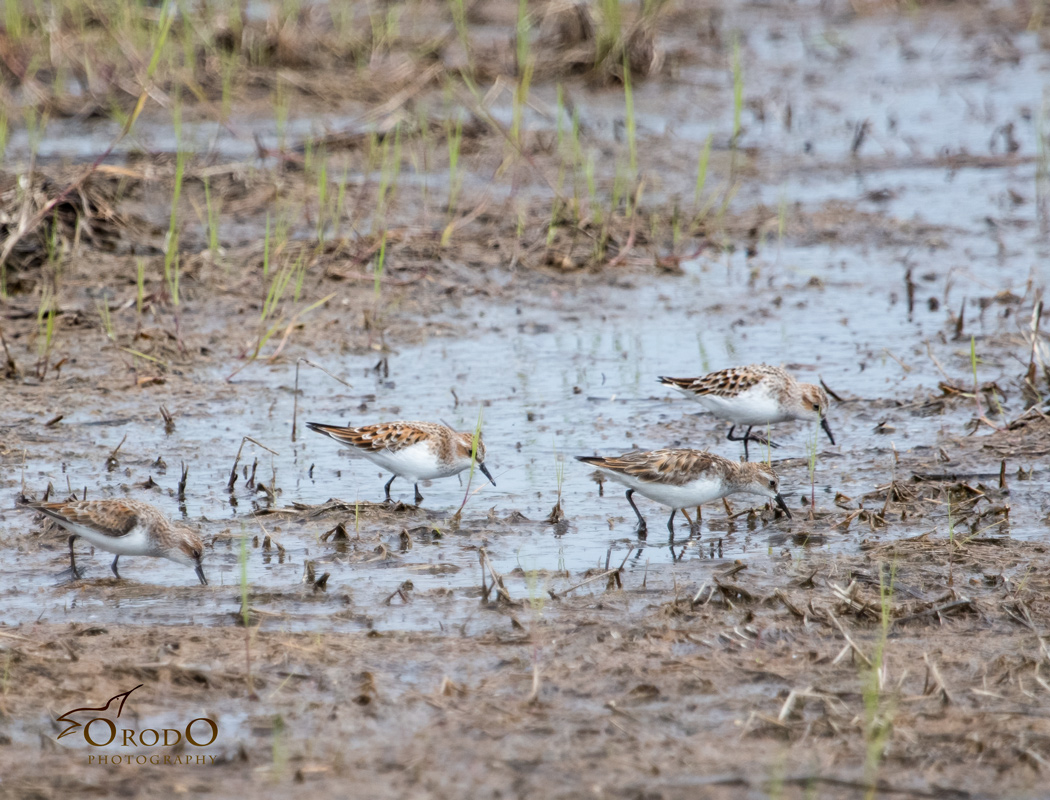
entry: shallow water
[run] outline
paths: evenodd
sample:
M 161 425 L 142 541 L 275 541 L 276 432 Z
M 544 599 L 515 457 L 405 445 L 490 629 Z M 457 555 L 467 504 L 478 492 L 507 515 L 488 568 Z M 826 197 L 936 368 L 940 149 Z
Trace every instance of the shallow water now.
M 396 348 L 382 377 L 371 369 L 378 358 L 339 357 L 336 343 L 294 344 L 287 354 L 315 360 L 353 384 L 350 390 L 313 368 L 300 370 L 299 440 L 291 442 L 294 364 L 252 364 L 227 385 L 228 364 L 198 372 L 197 385 L 119 394 L 97 387 L 97 376 L 71 363 L 59 379 L 84 385 L 84 402 L 75 409 L 41 406 L 4 424 L 32 426 L 35 446 L 26 454 L 25 484 L 37 493 L 51 480 L 60 496 L 86 486 L 89 497 L 135 495 L 219 538 L 207 556 L 208 590 L 197 589 L 191 570 L 157 559 L 124 559 L 125 586 L 60 584 L 67 561 L 63 541 L 41 550 L 30 513 L 10 510 L 20 482 L 12 475 L 0 491 L 0 530 L 13 580 L 0 593 L 0 618 L 12 624 L 41 618 L 89 623 L 140 617 L 159 623 L 228 621 L 240 604 L 239 536 L 270 533 L 283 544 L 284 557 L 250 547 L 246 575 L 265 624 L 289 628 L 430 628 L 475 622 L 481 545 L 501 573 L 519 568 L 538 577 L 508 576 L 516 598 L 577 583 L 583 570 L 629 558 L 630 581 L 650 569 L 698 583 L 725 561 L 854 548 L 864 534 L 808 522 L 801 499 L 810 493 L 807 453 L 814 432 L 797 423 L 775 428 L 784 492 L 797 518 L 751 528 L 714 508 L 706 515 L 701 541 L 668 547 L 662 507 L 640 500 L 651 534 L 640 543 L 623 492 L 609 484 L 604 498 L 574 455 L 691 445 L 739 458 L 721 423 L 655 381 L 658 375 L 690 375 L 752 361 L 787 365 L 801 380 L 824 382 L 851 401 L 831 406 L 834 447 L 818 431 L 815 491 L 819 508 L 830 509 L 838 491 L 855 499 L 894 477 L 895 453 L 932 460 L 966 432 L 974 407 L 959 399 L 932 416 L 905 405 L 939 394 L 940 366 L 962 387 L 971 384 L 969 334 L 982 358 L 977 378 L 1014 389 L 1028 355 L 1019 337 L 1031 308 L 1030 281 L 1044 282 L 1034 163 L 1047 55 L 1030 35 L 1014 36 L 1017 64 L 988 56 L 995 40 L 940 26 L 934 13 L 919 27 L 902 18 L 859 19 L 822 33 L 784 20 L 784 35 L 744 40 L 748 105 L 741 142 L 767 177 L 748 178 L 738 199 L 770 208 L 758 256 L 711 252 L 684 264 L 682 277 L 624 275 L 613 287 L 521 295 L 516 303 L 463 301 L 425 321 L 445 324 L 454 334 Z M 465 481 L 455 478 L 424 485 L 424 510 L 379 522 L 364 517 L 343 547 L 318 540 L 339 518 L 298 521 L 249 513 L 261 499 L 238 480 L 232 502 L 224 486 L 242 436 L 252 436 L 280 455 L 246 445 L 241 465 L 259 457 L 257 477 L 278 488 L 277 504 L 380 500 L 387 476 L 302 427 L 305 420 L 363 424 L 401 418 L 438 420 L 472 430 L 482 409 L 492 488 L 477 475 L 460 530 L 447 532 L 447 519 L 464 499 Z M 639 135 L 684 156 L 654 182 L 654 192 L 691 191 L 696 145 L 731 124 L 731 87 L 725 67 L 695 68 L 671 87 L 653 82 L 637 88 Z M 1012 482 L 1009 536 L 1046 537 L 1041 481 Z M 52 123 L 41 157 L 74 159 L 96 153 L 112 133 L 104 122 L 85 131 Z M 622 119 L 622 94 L 608 91 L 573 98 L 596 138 L 612 136 Z M 795 210 L 810 212 L 842 204 L 842 234 L 777 236 L 779 206 L 790 232 Z M 1011 122 L 1018 147 L 1016 159 L 980 168 L 941 165 L 944 154 L 1002 153 L 1002 126 Z M 187 139 L 228 158 L 246 158 L 255 144 L 187 123 Z M 290 121 L 289 137 L 350 125 L 347 115 Z M 877 535 L 908 536 L 948 525 L 946 516 L 892 524 Z M 399 553 L 401 528 L 446 528 L 446 535 Z M 301 581 L 306 560 L 331 573 L 327 594 L 313 593 Z M 79 546 L 90 579 L 108 578 L 110 557 Z M 1000 465 L 990 457 L 950 463 L 952 472 L 994 474 Z M 164 125 L 143 123 L 139 142 L 169 148 Z M 191 466 L 184 510 L 173 496 L 182 461 Z M 976 307 L 976 301 L 1008 289 L 1026 302 Z M 542 522 L 558 498 L 559 473 L 566 521 L 557 527 Z M 383 603 L 409 578 L 415 587 L 411 604 Z M 243 122 L 267 143 L 277 135 L 271 120 Z M 956 342 L 949 314 L 966 305 L 965 336 Z M 877 223 L 861 239 L 848 225 L 859 212 Z M 166 434 L 155 407 L 163 402 L 176 416 L 175 432 Z M 872 124 L 856 160 L 850 154 L 857 123 Z M 930 230 L 920 245 L 896 232 L 901 225 Z M 105 458 L 127 433 L 116 471 L 106 471 Z M 825 533 L 823 541 L 802 547 L 787 534 Z M 907 308 L 905 274 L 910 266 L 916 287 L 914 308 Z M 412 486 L 397 480 L 394 497 L 410 502 Z M 1006 402 L 1007 418 L 1021 413 L 1014 391 Z M 868 93 L 854 92 L 860 74 L 872 77 Z M 535 114 L 529 128 L 551 126 L 550 115 Z M 538 87 L 536 99 L 553 107 L 553 92 Z M 66 414 L 59 426 L 39 427 L 56 412 Z M 9 147 L 16 156 L 25 149 L 16 132 Z M 152 475 L 161 489 L 134 488 Z M 393 556 L 370 554 L 381 539 Z M 499 277 L 513 293 L 513 275 Z M 873 432 L 885 420 L 893 433 Z M 529 521 L 507 521 L 514 510 Z
M 127 558 L 121 567 L 124 578 L 142 585 L 116 594 L 101 584 L 55 587 L 67 562 L 64 549 L 15 551 L 8 563 L 20 578 L 0 599 L 8 622 L 63 618 L 94 624 L 130 614 L 168 622 L 226 619 L 239 607 L 239 538 L 270 532 L 285 546 L 284 558 L 250 547 L 247 566 L 252 592 L 274 595 L 254 604 L 283 627 L 325 625 L 429 628 L 466 621 L 477 603 L 463 592 L 480 582 L 476 547 L 486 546 L 498 571 L 540 571 L 539 586 L 565 587 L 587 569 L 629 558 L 629 570 L 673 569 L 696 581 L 727 560 L 762 558 L 774 551 L 806 552 L 784 535 L 804 531 L 828 534 L 816 548 L 851 550 L 862 536 L 806 521 L 801 499 L 809 494 L 807 447 L 813 432 L 800 423 L 776 426 L 773 459 L 795 459 L 783 468 L 783 491 L 797 518 L 756 527 L 728 523 L 719 507 L 710 511 L 700 541 L 668 547 L 664 509 L 641 499 L 651 529 L 647 542 L 636 539 L 632 512 L 615 484 L 600 498 L 589 472 L 572 455 L 619 452 L 635 447 L 692 446 L 739 458 L 740 446 L 724 441 L 725 428 L 688 400 L 656 384 L 660 374 L 692 374 L 748 362 L 786 363 L 802 380 L 824 379 L 834 390 L 859 401 L 831 407 L 835 447 L 820 434 L 815 488 L 820 506 L 829 508 L 836 491 L 855 498 L 891 479 L 894 451 L 932 451 L 963 432 L 973 407 L 963 401 L 932 417 L 895 410 L 886 400 L 914 401 L 936 392 L 941 377 L 924 351 L 928 339 L 939 362 L 964 384 L 969 370 L 968 342 L 939 341 L 949 326 L 944 309 L 929 311 L 925 295 L 941 296 L 959 244 L 926 253 L 922 270 L 938 277 L 924 282 L 911 315 L 903 298 L 903 269 L 892 252 L 820 247 L 774 247 L 749 262 L 740 254 L 686 264 L 684 277 L 629 278 L 623 287 L 553 295 L 548 302 L 485 306 L 469 303 L 439 315 L 465 334 L 400 348 L 389 356 L 389 377 L 371 371 L 372 362 L 303 352 L 352 384 L 349 390 L 318 370 L 301 367 L 298 441 L 290 442 L 295 365 L 251 365 L 227 385 L 218 369 L 204 380 L 206 391 L 162 400 L 177 418 L 172 435 L 142 397 L 95 396 L 67 416 L 26 460 L 28 486 L 88 487 L 89 497 L 117 496 L 152 475 L 163 490 L 129 490 L 179 516 L 173 493 L 182 460 L 191 465 L 185 516 L 208 536 L 227 533 L 206 556 L 212 602 L 201 606 L 191 570 L 161 560 Z M 379 501 L 387 475 L 302 426 L 305 421 L 370 423 L 399 418 L 440 419 L 462 430 L 472 429 L 483 406 L 488 465 L 498 486 L 476 477 L 461 529 L 398 554 L 401 527 L 442 526 L 464 498 L 465 483 L 456 477 L 423 485 L 424 511 L 385 521 L 358 521 L 369 552 L 377 535 L 396 556 L 369 562 L 356 548 L 318 541 L 338 517 L 303 522 L 251 515 L 254 497 L 239 477 L 232 504 L 224 486 L 242 436 L 251 436 L 279 453 L 276 457 L 246 443 L 241 465 L 258 457 L 257 480 L 269 482 L 275 472 L 279 506 L 328 500 Z M 1024 257 L 1000 264 L 988 253 L 955 278 L 945 307 L 977 295 L 987 280 L 1022 291 L 1029 269 Z M 1010 536 L 1045 537 L 1039 482 L 1014 483 Z M 970 325 L 979 342 L 1017 325 L 993 306 Z M 2 521 L 6 541 L 16 545 L 32 524 L 29 513 L 7 511 Z M 301 583 L 305 559 L 331 574 L 327 594 L 312 594 Z M 923 518 L 884 529 L 882 536 L 914 535 L 945 523 Z M 88 555 L 83 544 L 79 561 L 93 578 L 109 577 L 107 554 Z M 997 357 L 981 369 L 981 381 L 1017 374 L 1017 367 Z M 416 600 L 409 605 L 381 604 L 407 578 L 414 583 Z M 566 522 L 557 527 L 542 523 L 556 501 L 560 468 Z M 127 434 L 116 471 L 106 472 L 105 456 Z M 412 485 L 400 480 L 393 485 L 394 498 L 411 503 Z M 509 584 L 518 596 L 539 590 L 519 576 Z M 872 432 L 882 418 L 897 428 L 890 436 Z M 967 471 L 995 473 L 999 463 L 967 465 Z M 504 522 L 513 510 L 532 521 Z M 154 464 L 159 455 L 168 465 L 162 474 Z M 544 578 L 563 569 L 573 577 Z

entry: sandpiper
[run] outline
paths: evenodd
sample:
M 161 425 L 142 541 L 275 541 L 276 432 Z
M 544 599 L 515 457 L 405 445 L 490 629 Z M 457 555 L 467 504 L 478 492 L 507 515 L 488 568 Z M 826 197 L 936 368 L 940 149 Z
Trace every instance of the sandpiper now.
M 397 476 L 410 480 L 414 483 L 416 505 L 423 501 L 418 485 L 418 481 L 453 476 L 471 467 L 474 444 L 474 432 L 458 432 L 442 424 L 428 422 L 394 421 L 361 427 L 343 427 L 311 422 L 305 423 L 312 430 L 330 437 L 350 449 L 351 453 L 361 455 L 385 470 L 392 472 L 393 476 L 385 485 L 386 500 L 391 502 L 390 487 Z M 479 435 L 473 461 L 488 480 L 495 486 L 495 482 L 484 463 L 485 447 Z
M 661 383 L 679 390 L 702 405 L 717 417 L 732 423 L 727 438 L 732 441 L 744 441 L 745 460 L 749 459 L 748 442 L 755 441 L 775 447 L 775 443 L 758 434 L 752 434 L 752 427 L 766 425 L 796 419 L 818 420 L 833 445 L 834 439 L 827 419 L 828 397 L 822 388 L 812 384 L 800 383 L 782 368 L 761 364 L 730 368 L 695 378 L 659 377 Z M 743 436 L 733 436 L 736 425 L 748 426 Z
M 779 507 L 790 517 L 790 513 L 778 489 L 779 479 L 775 471 L 765 463 L 757 462 L 738 463 L 709 452 L 689 449 L 662 449 L 653 451 L 635 451 L 612 457 L 576 456 L 577 460 L 592 465 L 611 479 L 628 487 L 626 496 L 638 519 L 639 535 L 646 533 L 646 524 L 631 496 L 635 491 L 672 509 L 667 526 L 673 537 L 673 522 L 677 510 L 696 506 L 737 493 L 750 493 L 775 500 Z
M 181 564 L 194 567 L 201 584 L 207 584 L 202 566 L 203 544 L 198 535 L 189 528 L 173 524 L 159 509 L 149 503 L 128 499 L 104 499 L 100 500 L 34 504 L 28 506 L 52 519 L 71 533 L 69 540 L 70 562 L 74 578 L 82 577 L 76 566 L 73 545 L 79 535 L 100 549 L 116 554 L 111 566 L 113 574 L 119 579 L 118 562 L 121 555 L 137 555 L 166 558 Z

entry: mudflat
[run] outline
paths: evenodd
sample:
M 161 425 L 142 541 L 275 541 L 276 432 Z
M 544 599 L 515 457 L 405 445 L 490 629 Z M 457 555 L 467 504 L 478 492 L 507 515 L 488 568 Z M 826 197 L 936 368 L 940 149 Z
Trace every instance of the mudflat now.
M 1044 315 L 1048 175 L 1043 90 L 1048 42 L 1039 9 L 1000 4 L 893 4 L 519 3 L 288 4 L 122 10 L 108 3 L 9 8 L 0 37 L 0 258 L 0 796 L 232 794 L 386 797 L 1043 797 L 1049 756 L 1048 345 Z M 749 455 L 775 467 L 792 519 L 744 495 L 705 507 L 667 537 L 664 507 L 635 497 L 650 529 L 641 539 L 623 491 L 571 457 L 675 446 L 743 456 L 724 423 L 656 380 L 765 361 L 828 389 L 834 446 L 814 424 L 779 423 Z M 67 537 L 22 504 L 69 497 L 144 499 L 202 534 L 209 586 L 170 560 L 123 557 L 115 580 L 107 554 L 76 543 L 81 580 L 71 580 Z M 303 423 L 365 424 L 417 418 L 482 432 L 495 487 L 471 471 L 424 485 L 420 507 L 402 479 L 382 503 L 387 474 L 308 430 Z

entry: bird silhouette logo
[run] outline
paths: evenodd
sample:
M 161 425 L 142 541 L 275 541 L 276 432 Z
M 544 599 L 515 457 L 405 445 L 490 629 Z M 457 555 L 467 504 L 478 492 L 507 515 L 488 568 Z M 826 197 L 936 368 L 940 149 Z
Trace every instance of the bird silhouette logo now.
M 125 703 L 132 692 L 133 692 L 144 685 L 140 684 L 135 687 L 125 692 L 116 695 L 107 700 L 103 706 L 97 707 L 86 707 L 76 708 L 68 712 L 57 718 L 56 722 L 70 723 L 68 727 L 56 737 L 60 739 L 68 734 L 82 727 L 81 723 L 68 718 L 73 714 L 84 711 L 97 712 L 101 712 L 108 711 L 115 701 L 119 701 L 116 712 L 116 717 L 120 717 Z

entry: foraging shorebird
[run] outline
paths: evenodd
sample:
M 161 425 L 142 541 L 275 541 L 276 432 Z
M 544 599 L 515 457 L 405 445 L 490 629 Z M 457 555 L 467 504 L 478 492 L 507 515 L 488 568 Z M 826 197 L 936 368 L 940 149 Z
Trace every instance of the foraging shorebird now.
M 638 534 L 645 534 L 647 526 L 632 498 L 635 491 L 672 509 L 667 526 L 673 537 L 673 522 L 677 510 L 696 506 L 737 493 L 751 493 L 774 500 L 790 519 L 791 515 L 779 490 L 779 477 L 771 467 L 761 462 L 736 462 L 705 451 L 686 449 L 661 449 L 653 451 L 635 451 L 612 457 L 576 456 L 577 460 L 592 465 L 611 479 L 628 487 L 626 497 L 638 519 Z
M 661 383 L 676 389 L 702 405 L 716 417 L 729 421 L 731 425 L 727 438 L 732 441 L 744 441 L 745 462 L 748 458 L 748 441 L 755 441 L 777 447 L 775 443 L 757 434 L 752 434 L 752 427 L 799 419 L 819 420 L 821 426 L 834 446 L 834 438 L 827 419 L 828 397 L 821 387 L 806 383 L 800 383 L 782 368 L 761 364 L 730 368 L 695 378 L 659 377 Z M 748 426 L 743 436 L 733 436 L 736 425 Z
M 426 422 L 395 421 L 360 427 L 343 427 L 311 422 L 306 423 L 310 429 L 334 439 L 355 454 L 365 457 L 383 469 L 392 472 L 393 476 L 385 485 L 386 501 L 391 501 L 390 488 L 395 478 L 400 477 L 413 481 L 417 506 L 424 500 L 418 488 L 418 481 L 453 476 L 471 467 L 474 436 L 473 432 L 458 432 L 442 424 Z M 489 481 L 495 486 L 495 482 L 484 463 L 485 447 L 479 435 L 473 462 Z
M 122 555 L 137 555 L 166 558 L 184 565 L 193 567 L 202 585 L 208 584 L 202 566 L 203 544 L 198 535 L 189 528 L 174 524 L 158 509 L 149 503 L 127 499 L 102 499 L 102 500 L 33 504 L 28 506 L 52 519 L 71 533 L 69 540 L 70 562 L 74 578 L 81 578 L 76 565 L 73 544 L 77 537 L 81 537 L 101 549 L 116 554 L 111 566 L 113 574 L 119 579 L 118 562 Z

